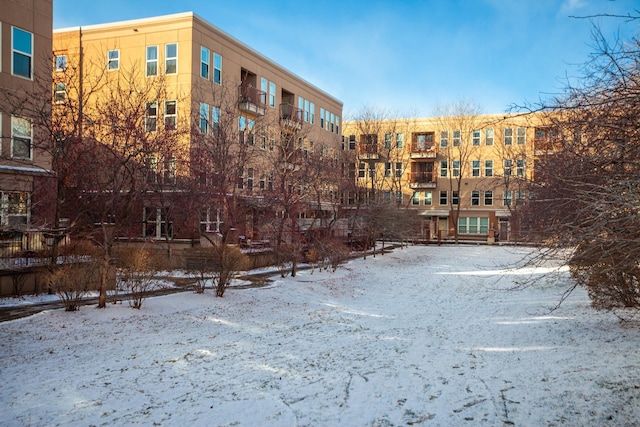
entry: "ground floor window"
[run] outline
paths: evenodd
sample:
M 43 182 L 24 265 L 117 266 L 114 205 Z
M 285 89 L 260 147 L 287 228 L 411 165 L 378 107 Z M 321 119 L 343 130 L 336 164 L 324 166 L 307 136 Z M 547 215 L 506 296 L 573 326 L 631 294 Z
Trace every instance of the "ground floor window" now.
M 161 238 L 169 238 L 173 237 L 172 223 L 168 218 L 168 208 L 144 207 L 144 227 L 143 229 L 144 237 L 160 239 Z
M 220 209 L 215 209 L 209 208 L 202 212 L 201 211 L 200 225 L 200 229 L 202 233 L 220 232 L 223 223 L 221 214 Z
M 29 193 L 25 192 L 0 192 L 0 226 L 4 226 L 10 228 L 26 228 L 29 222 L 29 208 L 30 202 Z
M 461 217 L 458 221 L 458 234 L 480 234 L 484 235 L 488 234 L 489 226 L 489 217 Z

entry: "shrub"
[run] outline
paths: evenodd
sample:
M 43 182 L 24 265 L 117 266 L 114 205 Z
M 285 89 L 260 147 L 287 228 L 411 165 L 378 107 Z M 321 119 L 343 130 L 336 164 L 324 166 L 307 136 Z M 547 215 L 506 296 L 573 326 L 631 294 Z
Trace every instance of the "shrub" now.
M 74 311 L 78 310 L 82 300 L 89 290 L 91 281 L 94 281 L 98 272 L 98 264 L 93 261 L 84 261 L 65 264 L 55 268 L 49 272 L 49 280 L 51 289 L 58 295 L 64 304 L 66 311 Z
M 144 300 L 156 287 L 155 275 L 160 265 L 159 259 L 147 250 L 139 248 L 124 248 L 116 250 L 115 255 L 117 259 L 121 282 L 129 296 L 129 305 L 136 309 L 140 309 Z

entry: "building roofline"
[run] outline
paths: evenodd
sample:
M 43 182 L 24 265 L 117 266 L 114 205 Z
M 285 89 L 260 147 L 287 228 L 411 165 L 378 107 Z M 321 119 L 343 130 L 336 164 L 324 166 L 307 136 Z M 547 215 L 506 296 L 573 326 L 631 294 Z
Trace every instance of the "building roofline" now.
M 170 21 L 188 18 L 196 19 L 236 44 L 264 60 L 268 61 L 283 72 L 297 79 L 331 99 L 340 105 L 344 106 L 343 102 L 308 81 L 297 74 L 291 71 L 270 58 L 254 49 L 230 34 L 224 31 L 207 20 L 192 11 L 179 13 L 143 18 L 106 23 L 62 28 L 53 30 L 53 33 L 76 32 L 81 30 L 85 31 L 100 30 L 120 26 L 131 26 L 155 23 L 157 22 Z

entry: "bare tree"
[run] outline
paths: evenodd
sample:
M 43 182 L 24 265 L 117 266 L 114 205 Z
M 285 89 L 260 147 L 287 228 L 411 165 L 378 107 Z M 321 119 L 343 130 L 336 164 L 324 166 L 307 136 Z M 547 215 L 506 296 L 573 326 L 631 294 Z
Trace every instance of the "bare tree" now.
M 434 114 L 437 118 L 438 127 L 442 132 L 448 132 L 448 143 L 443 148 L 442 144 L 438 151 L 440 162 L 439 172 L 441 178 L 448 180 L 449 186 L 448 204 L 452 215 L 455 242 L 458 243 L 459 235 L 458 223 L 462 205 L 466 199 L 461 197 L 462 183 L 468 176 L 468 170 L 467 165 L 471 163 L 479 149 L 483 124 L 480 117 L 482 111 L 480 106 L 472 100 L 460 100 L 453 103 L 436 107 Z
M 563 254 L 578 284 L 586 287 L 595 308 L 610 310 L 622 307 L 640 307 L 640 268 L 638 258 L 640 251 L 640 195 L 638 188 L 640 181 L 640 69 L 638 58 L 640 43 L 637 38 L 612 44 L 596 29 L 594 35 L 597 51 L 592 60 L 585 67 L 585 73 L 578 86 L 569 85 L 565 93 L 534 108 L 544 111 L 545 121 L 536 131 L 536 154 L 535 179 L 531 189 L 531 200 L 526 209 L 526 220 L 536 240 L 551 249 L 550 254 Z

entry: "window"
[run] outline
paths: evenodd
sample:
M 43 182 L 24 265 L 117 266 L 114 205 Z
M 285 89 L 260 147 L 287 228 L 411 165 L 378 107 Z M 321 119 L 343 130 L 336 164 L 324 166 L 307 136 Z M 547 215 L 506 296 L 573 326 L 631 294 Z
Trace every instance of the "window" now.
M 448 142 L 449 136 L 448 131 L 441 131 L 440 134 L 440 147 L 446 148 L 448 146 Z
M 452 134 L 452 145 L 455 146 L 460 146 L 461 142 L 461 131 L 459 130 L 454 130 Z
M 504 145 L 512 145 L 513 141 L 513 129 L 511 128 L 505 128 L 504 131 Z
M 221 215 L 220 209 L 207 208 L 207 209 L 201 212 L 200 219 L 200 229 L 202 233 L 215 233 L 220 232 L 223 223 Z
M 451 200 L 452 205 L 458 205 L 459 203 L 459 192 L 457 191 L 452 191 L 452 195 Z
M 117 49 L 115 50 L 110 50 L 108 51 L 107 60 L 107 68 L 109 71 L 118 70 L 119 68 L 120 53 Z
M 356 136 L 354 135 L 350 135 L 349 138 L 348 149 L 351 150 L 355 150 L 356 148 Z
M 298 97 L 298 108 L 303 111 L 303 115 L 304 121 L 313 124 L 315 120 L 315 105 L 308 100 L 307 100 L 302 97 Z M 332 113 L 331 122 L 332 133 L 333 132 L 335 117 Z
M 488 146 L 492 146 L 494 143 L 494 130 L 492 129 L 486 129 L 485 132 L 485 144 Z
M 458 230 L 459 234 L 480 234 L 484 235 L 488 234 L 489 217 L 461 217 L 458 221 Z
M 459 177 L 460 175 L 460 161 L 458 160 L 453 160 L 452 163 L 452 176 L 455 177 Z
M 480 160 L 472 160 L 472 176 L 475 177 L 480 177 L 481 175 L 481 173 Z
M 64 103 L 66 99 L 66 83 L 62 82 L 58 82 L 54 84 L 54 102 L 59 104 L 60 103 Z
M 164 159 L 163 163 L 162 178 L 164 184 L 176 184 L 176 160 L 170 158 L 168 159 Z
M 275 107 L 276 103 L 276 84 L 273 82 L 269 82 L 269 87 L 268 96 L 269 102 L 268 102 L 270 107 Z
M 510 190 L 505 190 L 503 193 L 503 206 L 511 206 L 512 204 L 512 191 Z
M 448 160 L 441 160 L 440 163 L 440 177 L 447 177 L 448 175 Z
M 480 191 L 476 190 L 473 190 L 471 194 L 471 205 L 474 206 L 479 206 L 480 204 Z
M 146 76 L 149 77 L 158 75 L 158 46 L 146 46 Z
M 214 83 L 219 84 L 221 84 L 222 70 L 222 57 L 221 55 L 214 52 L 213 57 L 214 61 L 213 78 Z
M 220 107 L 214 106 L 212 109 L 211 125 L 212 129 L 212 130 L 216 131 L 219 129 L 220 117 Z
M 248 168 L 247 175 L 247 186 L 248 190 L 253 190 L 254 182 L 254 169 L 252 168 Z
M 392 172 L 392 166 L 391 162 L 385 162 L 384 176 L 386 177 L 390 177 Z
M 12 27 L 12 74 L 30 79 L 33 77 L 33 34 L 29 32 L 16 27 Z
M 165 101 L 164 105 L 165 109 L 164 114 L 164 120 L 165 130 L 176 130 L 177 109 L 177 105 L 175 100 L 171 101 Z
M 28 119 L 17 117 L 11 117 L 12 129 L 12 139 L 11 152 L 12 158 L 21 159 L 32 159 L 32 124 Z
M 504 159 L 503 162 L 503 173 L 505 177 L 510 176 L 511 176 L 512 172 L 512 160 L 510 159 Z
M 484 205 L 487 206 L 492 206 L 493 204 L 493 191 L 491 190 L 486 190 L 488 191 L 484 191 Z
M 403 203 L 403 195 L 402 191 L 396 191 L 396 203 L 400 205 Z
M 441 190 L 439 196 L 439 204 L 442 205 L 447 205 L 448 203 L 448 192 L 445 190 Z
M 66 55 L 56 55 L 55 58 L 55 70 L 58 71 L 62 71 L 66 70 L 67 66 L 67 59 Z
M 325 112 L 324 108 L 320 108 L 320 125 L 321 129 L 324 129 L 325 127 Z
M 150 156 L 145 159 L 146 169 L 146 183 L 157 183 L 158 161 L 157 157 L 154 156 Z
M 404 134 L 402 133 L 396 133 L 396 148 L 401 149 L 404 147 Z
M 358 173 L 358 177 L 361 178 L 365 178 L 366 174 L 366 166 L 364 162 L 360 162 L 359 164 Z
M 144 237 L 154 238 L 158 239 L 163 238 L 169 238 L 173 237 L 172 222 L 168 220 L 168 208 L 160 208 L 146 207 L 143 209 L 144 215 L 144 226 L 143 233 Z
M 385 133 L 384 138 L 384 148 L 387 149 L 391 149 L 392 147 L 392 133 Z
M 153 132 L 157 130 L 158 102 L 147 102 L 145 110 L 145 132 Z
M 432 192 L 430 191 L 425 191 L 423 195 L 423 204 L 427 206 L 433 205 L 432 204 Z
M 524 177 L 525 175 L 525 163 L 524 159 L 517 159 L 516 162 L 516 175 L 519 177 Z
M 521 127 L 520 126 L 517 130 L 516 140 L 518 145 L 522 145 L 525 144 L 526 140 L 526 129 Z
M 25 192 L 4 192 L 0 194 L 0 226 L 7 226 L 10 228 L 25 228 L 29 222 L 30 202 L 29 193 Z
M 519 205 L 523 204 L 525 200 L 526 194 L 524 190 L 516 190 L 515 193 L 516 204 Z
M 398 177 L 402 177 L 403 171 L 403 163 L 401 162 L 396 162 L 395 165 L 395 176 Z
M 201 77 L 208 80 L 209 79 L 210 71 L 210 51 L 209 49 L 205 47 L 201 47 L 201 58 L 200 60 L 201 64 L 200 69 L 200 73 Z
M 480 146 L 481 134 L 480 130 L 473 130 L 472 133 L 472 145 L 475 146 Z
M 165 44 L 165 74 L 169 75 L 170 74 L 177 74 L 177 53 L 178 47 L 177 43 Z
M 490 177 L 493 176 L 493 160 L 485 160 L 485 175 L 486 177 Z
M 209 105 L 205 103 L 200 103 L 200 109 L 199 116 L 200 114 L 199 125 L 200 131 L 205 134 L 208 133 L 209 125 Z
M 420 204 L 420 192 L 414 190 L 411 201 L 412 205 L 416 206 Z

